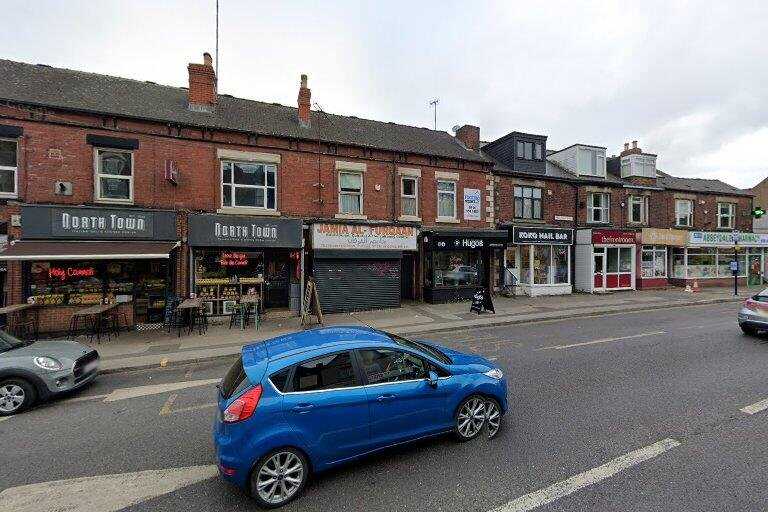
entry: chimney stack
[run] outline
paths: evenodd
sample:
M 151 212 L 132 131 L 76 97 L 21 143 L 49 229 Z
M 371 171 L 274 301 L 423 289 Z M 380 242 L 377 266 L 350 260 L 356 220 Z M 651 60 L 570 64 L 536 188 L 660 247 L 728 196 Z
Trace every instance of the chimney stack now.
M 633 140 L 630 148 L 630 143 L 624 143 L 624 149 L 619 156 L 621 157 L 632 154 L 642 154 L 642 150 L 638 146 L 637 140 Z
M 471 125 L 464 125 L 456 129 L 455 137 L 468 149 L 474 151 L 479 150 L 480 144 L 480 131 L 479 127 Z
M 624 151 L 628 151 L 630 146 L 628 142 L 625 142 L 624 145 Z
M 632 142 L 632 147 L 633 149 L 637 149 L 637 142 L 638 141 L 634 140 Z
M 207 52 L 203 54 L 203 64 L 190 63 L 188 66 L 189 79 L 188 98 L 189 109 L 194 111 L 207 112 L 213 112 L 215 106 L 217 101 L 217 88 L 215 72 L 213 68 L 211 55 Z
M 307 86 L 307 74 L 301 74 L 301 83 L 298 96 L 298 117 L 300 125 L 306 128 L 310 126 L 311 91 Z

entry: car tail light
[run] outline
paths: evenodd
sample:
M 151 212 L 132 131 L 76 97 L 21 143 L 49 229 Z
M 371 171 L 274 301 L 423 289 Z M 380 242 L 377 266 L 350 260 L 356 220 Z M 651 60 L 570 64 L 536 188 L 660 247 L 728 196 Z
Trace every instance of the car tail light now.
M 262 389 L 261 385 L 257 385 L 246 392 L 235 400 L 224 410 L 223 417 L 223 422 L 228 423 L 232 423 L 246 420 L 252 416 L 257 406 L 262 394 Z
M 751 299 L 747 299 L 744 303 L 744 308 L 756 312 L 758 311 L 758 306 L 757 302 Z

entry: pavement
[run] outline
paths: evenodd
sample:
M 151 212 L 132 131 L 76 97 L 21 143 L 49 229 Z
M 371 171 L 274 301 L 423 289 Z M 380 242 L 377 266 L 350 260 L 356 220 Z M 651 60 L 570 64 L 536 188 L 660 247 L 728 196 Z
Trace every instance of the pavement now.
M 732 288 L 703 288 L 699 293 L 690 293 L 678 288 L 648 291 L 629 291 L 604 294 L 576 294 L 560 296 L 506 298 L 499 296 L 494 298 L 496 313 L 470 313 L 468 302 L 441 304 L 409 303 L 400 308 L 345 314 L 324 315 L 324 325 L 366 325 L 404 335 L 421 335 L 467 328 L 476 328 L 555 320 L 592 315 L 613 314 L 649 310 L 741 301 L 761 288 L 741 288 L 739 296 L 734 297 Z M 229 329 L 227 323 L 211 325 L 205 334 L 169 333 L 162 331 L 126 332 L 115 338 L 97 343 L 80 336 L 77 340 L 98 348 L 102 358 L 102 372 L 111 372 L 206 361 L 218 358 L 228 358 L 240 352 L 242 345 L 303 329 L 297 317 L 267 315 L 258 330 L 252 327 L 242 330 L 237 328 Z
M 392 449 L 313 478 L 302 496 L 282 509 L 286 512 L 356 511 L 519 512 L 747 511 L 765 510 L 768 499 L 768 393 L 764 382 L 768 363 L 768 337 L 745 337 L 736 326 L 734 304 L 722 303 L 486 327 L 471 327 L 431 333 L 430 338 L 456 349 L 478 353 L 495 360 L 508 376 L 510 411 L 497 438 L 458 443 L 447 437 Z M 216 391 L 213 382 L 225 373 L 230 361 L 218 360 L 104 375 L 83 391 L 0 422 L 3 462 L 0 466 L 0 512 L 63 510 L 71 512 L 110 512 L 253 511 L 256 506 L 243 492 L 215 478 L 211 428 Z

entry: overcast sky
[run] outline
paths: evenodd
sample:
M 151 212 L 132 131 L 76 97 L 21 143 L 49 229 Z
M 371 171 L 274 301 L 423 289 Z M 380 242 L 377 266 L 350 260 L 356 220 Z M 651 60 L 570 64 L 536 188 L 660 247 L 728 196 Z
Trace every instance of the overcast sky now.
M 719 178 L 740 187 L 749 187 L 768 175 L 768 166 L 763 155 L 768 147 L 768 2 L 686 2 L 637 0 L 625 3 L 558 1 L 536 2 L 412 1 L 220 1 L 220 92 L 258 100 L 295 105 L 300 73 L 308 73 L 312 97 L 326 112 L 432 127 L 431 99 L 439 97 L 438 128 L 449 132 L 454 124 L 478 124 L 482 140 L 492 140 L 512 130 L 548 134 L 548 148 L 558 148 L 577 142 L 606 146 L 609 155 L 619 152 L 624 141 L 637 140 L 645 151 L 659 154 L 658 167 L 674 175 Z M 176 85 L 187 84 L 186 63 L 201 61 L 203 51 L 215 52 L 215 0 L 91 1 L 3 0 L 0 57 Z

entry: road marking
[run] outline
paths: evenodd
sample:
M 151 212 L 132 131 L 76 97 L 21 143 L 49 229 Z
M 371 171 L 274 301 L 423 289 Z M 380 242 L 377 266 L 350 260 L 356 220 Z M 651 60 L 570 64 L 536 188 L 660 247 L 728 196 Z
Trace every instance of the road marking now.
M 114 512 L 169 493 L 216 476 L 218 469 L 213 465 L 141 471 L 129 473 L 96 476 L 38 483 L 10 488 L 0 492 L 0 512 L 37 512 L 41 510 L 55 510 L 71 512 Z
M 656 457 L 681 444 L 674 439 L 668 438 L 658 442 L 614 459 L 605 464 L 576 475 L 545 488 L 518 498 L 492 510 L 491 512 L 526 512 L 546 504 L 551 503 L 584 488 L 616 475 L 622 471 Z
M 752 415 L 763 411 L 768 409 L 768 399 L 766 399 L 744 407 L 740 409 L 741 412 Z
M 164 384 L 150 385 L 118 389 L 113 391 L 104 398 L 104 402 L 109 402 L 158 394 L 194 387 L 204 386 L 218 383 L 221 379 L 208 379 L 204 380 L 177 382 Z
M 104 394 L 99 395 L 90 395 L 78 397 L 71 398 L 60 401 L 60 403 L 70 403 L 87 401 L 92 400 L 103 399 L 110 395 Z
M 10 416 L 3 416 L 1 417 L 0 418 L 0 422 L 6 421 L 10 419 L 12 417 Z
M 201 405 L 192 406 L 184 408 L 180 408 L 170 411 L 170 414 L 175 414 L 185 412 L 195 411 L 205 409 L 216 407 L 219 405 L 216 403 L 206 403 Z
M 654 332 L 651 332 L 619 337 L 601 339 L 578 343 L 564 345 L 550 346 L 535 349 L 536 351 L 547 350 L 558 350 L 604 343 L 609 343 L 631 339 L 666 334 L 666 331 L 658 331 Z
M 165 416 L 171 414 L 171 408 L 173 404 L 178 397 L 178 394 L 174 393 L 169 396 L 167 400 L 161 409 L 159 413 L 161 416 Z

